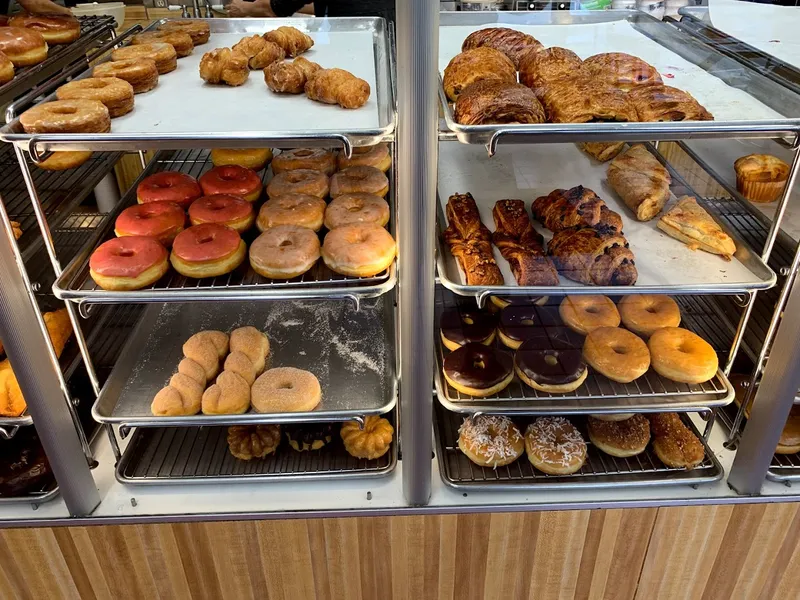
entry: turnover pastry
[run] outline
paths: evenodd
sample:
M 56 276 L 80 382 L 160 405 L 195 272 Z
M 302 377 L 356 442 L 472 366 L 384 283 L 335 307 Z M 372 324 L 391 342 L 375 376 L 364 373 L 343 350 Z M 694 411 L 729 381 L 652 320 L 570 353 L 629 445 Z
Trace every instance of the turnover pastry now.
M 461 53 L 454 57 L 447 66 L 444 72 L 443 84 L 447 97 L 452 101 L 456 101 L 463 90 L 472 83 L 481 80 L 493 80 L 508 83 L 516 83 L 516 70 L 514 65 L 506 55 L 492 47 L 478 47 Z
M 622 220 L 619 214 L 609 209 L 603 200 L 597 196 L 595 192 L 582 186 L 577 186 L 567 190 L 563 189 L 556 189 L 547 196 L 540 197 L 532 202 L 532 212 L 535 219 L 541 223 L 548 229 L 554 232 L 573 227 L 602 227 L 616 231 L 621 232 L 623 225 Z
M 449 225 L 444 234 L 444 238 L 451 252 L 458 262 L 466 277 L 467 285 L 502 285 L 504 280 L 493 254 L 491 241 L 492 235 L 480 219 L 480 214 L 472 194 L 466 194 L 455 194 L 448 199 L 446 211 Z
M 634 285 L 638 276 L 633 254 L 625 237 L 620 233 L 608 227 L 578 228 L 564 229 L 555 233 L 549 244 L 548 251 L 552 257 L 560 274 L 571 279 L 588 285 L 615 286 L 623 286 Z
M 581 69 L 582 61 L 572 50 L 558 47 L 553 47 L 533 52 L 528 52 L 522 57 L 519 67 L 519 79 L 521 83 L 531 88 L 538 98 L 542 98 L 549 84 L 562 78 L 574 76 Z
M 638 86 L 631 90 L 628 96 L 636 110 L 640 121 L 650 122 L 661 121 L 704 121 L 713 120 L 713 115 L 709 112 L 693 97 L 687 92 L 673 87 L 662 85 L 649 85 L 645 86 Z
M 474 32 L 465 39 L 462 45 L 462 52 L 474 48 L 486 46 L 496 49 L 505 54 L 514 64 L 515 68 L 518 68 L 523 55 L 530 50 L 537 50 L 543 47 L 541 43 L 532 36 L 519 31 L 507 28 L 497 27 L 481 29 Z
M 368 100 L 370 96 L 370 86 L 368 82 L 343 69 L 333 68 L 331 69 L 322 69 L 314 73 L 314 75 L 305 82 L 305 93 L 309 99 L 328 104 L 336 104 L 346 109 L 356 109 L 362 107 Z
M 606 162 L 614 158 L 625 148 L 625 142 L 579 142 L 575 145 L 584 152 L 599 162 Z
M 737 251 L 733 239 L 725 233 L 719 225 L 697 202 L 694 197 L 684 196 L 667 212 L 659 219 L 657 226 L 668 235 L 684 243 L 692 250 L 700 249 L 710 253 L 718 254 L 727 260 L 731 260 L 732 255 Z
M 612 161 L 607 172 L 608 181 L 611 186 L 633 212 L 639 221 L 647 221 L 656 217 L 669 199 L 671 178 L 668 172 L 654 156 L 642 144 L 636 144 Z
M 455 104 L 454 118 L 458 123 L 468 125 L 515 123 L 523 124 L 542 123 L 546 120 L 543 108 L 531 89 L 521 84 L 489 80 L 482 80 L 470 85 L 459 95 Z
M 607 84 L 622 90 L 627 91 L 636 87 L 662 83 L 661 77 L 655 68 L 639 58 L 625 53 L 615 52 L 597 54 L 586 59 L 583 63 L 583 72 L 593 81 L 603 84 Z
M 626 94 L 616 87 L 578 75 L 576 77 L 560 79 L 549 84 L 542 97 L 542 103 L 549 120 L 555 123 L 616 122 L 634 122 L 638 120 L 636 110 Z

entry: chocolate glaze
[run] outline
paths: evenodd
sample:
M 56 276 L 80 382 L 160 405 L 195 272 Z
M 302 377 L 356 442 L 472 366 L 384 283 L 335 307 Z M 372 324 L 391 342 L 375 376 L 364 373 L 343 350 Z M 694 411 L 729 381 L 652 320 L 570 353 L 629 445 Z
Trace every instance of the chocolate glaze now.
M 562 326 L 563 324 L 559 314 L 558 305 L 549 305 L 539 306 L 535 306 L 538 323 L 546 327 L 551 327 Z
M 540 343 L 544 343 L 547 339 L 547 335 L 543 327 L 540 325 L 536 310 L 534 306 L 517 306 L 509 305 L 501 310 L 499 328 L 504 335 L 514 341 L 523 342 L 530 339 L 541 339 Z
M 499 351 L 479 343 L 469 343 L 445 356 L 443 368 L 448 378 L 463 386 L 476 389 L 483 389 L 490 388 L 502 382 L 513 372 L 513 361 L 511 355 L 505 352 Z
M 14 439 L 3 442 L 0 454 L 0 496 L 17 496 L 42 490 L 53 478 L 49 464 L 37 435 L 19 432 Z
M 540 384 L 549 385 L 562 385 L 576 381 L 583 373 L 587 367 L 582 355 L 582 351 L 578 349 L 543 349 L 536 346 L 532 340 L 523 344 L 517 351 L 514 359 L 516 367 L 528 378 Z M 551 358 L 549 363 L 547 356 L 553 357 L 555 361 Z
M 558 326 L 556 327 L 544 327 L 547 333 L 549 344 L 546 348 L 551 349 L 575 349 L 582 350 L 584 340 L 583 336 L 564 326 Z
M 440 328 L 444 338 L 462 346 L 468 343 L 485 341 L 494 333 L 496 326 L 496 319 L 494 315 L 480 311 L 475 308 L 457 307 L 444 311 L 440 318 Z

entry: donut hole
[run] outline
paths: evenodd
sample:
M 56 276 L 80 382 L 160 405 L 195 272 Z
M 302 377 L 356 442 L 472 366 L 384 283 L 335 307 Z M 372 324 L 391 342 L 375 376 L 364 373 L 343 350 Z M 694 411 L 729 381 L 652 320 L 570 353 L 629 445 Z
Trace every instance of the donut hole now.
M 627 354 L 627 349 L 623 347 L 612 345 L 611 348 L 616 354 L 623 355 Z
M 485 362 L 480 358 L 476 358 L 473 362 L 473 367 L 477 369 L 485 369 L 486 367 Z
M 528 318 L 524 318 L 519 322 L 523 325 L 528 326 L 532 326 L 535 324 L 534 323 L 533 319 Z
M 551 354 L 547 354 L 544 358 L 544 362 L 548 365 L 550 366 L 554 366 L 558 365 L 558 361 L 557 357 Z
M 56 107 L 50 109 L 53 114 L 62 115 L 72 115 L 77 113 L 78 109 L 74 107 Z
M 584 309 L 586 313 L 593 314 L 598 314 L 600 311 L 594 306 L 588 306 Z
M 89 78 L 85 80 L 83 86 L 91 88 L 100 88 L 107 87 L 110 83 L 105 81 L 101 78 Z
M 132 249 L 121 249 L 117 254 L 117 256 L 127 258 L 132 257 L 136 254 L 135 253 Z
M 291 246 L 293 245 L 291 240 L 283 240 L 278 246 L 282 248 L 285 247 Z
M 645 311 L 651 314 L 656 314 L 657 312 L 657 311 L 654 306 L 649 306 L 645 308 Z
M 355 213 L 360 211 L 361 209 L 361 207 L 356 205 L 351 205 L 353 206 L 350 206 L 346 209 L 351 213 Z
M 278 389 L 287 390 L 289 390 L 293 389 L 293 383 L 289 381 L 282 383 L 278 385 Z
M 210 235 L 206 235 L 198 239 L 198 244 L 204 244 L 212 242 L 214 239 L 214 237 Z
M 295 156 L 300 157 L 308 157 L 313 155 L 315 153 L 311 150 L 296 150 L 294 153 Z
M 680 344 L 677 348 L 678 351 L 682 353 L 687 353 L 687 354 L 691 353 L 691 349 L 689 348 L 684 344 Z
M 474 324 L 474 320 L 470 317 L 466 316 L 462 318 L 463 323 L 464 323 L 467 325 L 472 325 Z

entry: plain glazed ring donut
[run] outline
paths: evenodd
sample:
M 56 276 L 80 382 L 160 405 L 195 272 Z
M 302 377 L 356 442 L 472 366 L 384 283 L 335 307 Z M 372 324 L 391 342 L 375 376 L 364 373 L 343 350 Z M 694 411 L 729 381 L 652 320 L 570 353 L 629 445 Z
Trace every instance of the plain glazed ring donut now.
M 626 328 L 647 339 L 657 330 L 664 327 L 679 327 L 681 320 L 681 314 L 678 305 L 672 298 L 662 295 L 630 295 L 622 298 L 618 306 L 622 322 Z
M 194 201 L 189 208 L 188 213 L 191 224 L 196 225 L 207 223 L 215 223 L 228 226 L 241 234 L 249 229 L 253 224 L 255 217 L 252 204 L 238 196 L 222 194 L 201 197 Z
M 268 148 L 223 149 L 216 148 L 211 150 L 211 158 L 212 162 L 215 167 L 230 165 L 235 165 L 256 171 L 260 171 L 272 160 L 273 154 L 272 150 Z
M 46 42 L 51 45 L 68 44 L 78 39 L 81 34 L 80 22 L 73 15 L 36 15 L 21 13 L 9 18 L 8 26 L 13 27 L 23 28 L 40 33 Z
M 214 223 L 207 223 L 193 226 L 181 232 L 174 240 L 170 260 L 175 270 L 184 276 L 197 279 L 223 275 L 232 271 L 242 263 L 246 255 L 247 247 L 236 231 L 228 227 Z
M 534 467 L 545 473 L 555 475 L 565 475 L 574 473 L 580 470 L 585 462 L 587 455 L 587 446 L 580 433 L 571 422 L 562 417 L 540 417 L 528 426 L 525 435 L 525 446 L 528 459 Z
M 352 158 L 347 158 L 342 152 L 338 156 L 337 162 L 339 170 L 343 170 L 355 166 L 367 166 L 376 168 L 383 172 L 387 172 L 391 166 L 392 160 L 387 143 L 381 143 L 374 146 L 366 147 L 354 148 Z
M 524 438 L 519 430 L 511 420 L 504 416 L 478 415 L 474 417 L 466 417 L 459 428 L 458 447 L 472 462 L 480 466 L 496 468 L 510 464 L 519 458 L 525 450 Z
M 649 369 L 651 357 L 647 345 L 636 335 L 622 328 L 608 327 L 601 327 L 589 333 L 584 342 L 583 353 L 586 360 L 595 370 L 612 380 L 621 383 L 630 383 L 645 373 Z
M 165 274 L 168 268 L 166 249 L 153 237 L 131 236 L 111 239 L 100 245 L 92 254 L 89 261 L 91 277 L 98 286 L 106 290 L 136 290 L 153 284 Z
M 201 187 L 194 178 L 186 174 L 175 171 L 163 171 L 144 178 L 137 186 L 137 203 L 142 204 L 153 202 L 173 202 L 184 208 L 188 208 L 192 202 L 203 195 Z
M 134 93 L 132 85 L 125 80 L 113 77 L 92 78 L 74 80 L 59 87 L 56 91 L 56 95 L 59 100 L 79 100 L 84 99 L 101 101 L 108 109 L 110 118 L 119 117 L 132 111 L 134 106 Z
M 269 198 L 291 194 L 306 194 L 323 198 L 327 198 L 329 191 L 329 178 L 325 173 L 318 171 L 306 169 L 295 169 L 297 170 L 288 171 L 275 175 L 266 188 L 267 194 Z
M 336 170 L 336 160 L 333 151 L 320 148 L 300 148 L 302 149 L 286 150 L 275 156 L 272 166 L 273 172 L 277 174 L 288 171 L 302 169 L 314 170 L 322 172 L 329 176 L 333 174 Z
M 643 415 L 635 414 L 628 419 L 617 421 L 611 421 L 598 419 L 591 416 L 588 417 L 588 432 L 590 441 L 600 450 L 612 456 L 623 458 L 631 457 L 639 454 L 645 450 L 650 440 L 650 429 L 649 422 Z
M 0 27 L 0 52 L 3 52 L 15 67 L 24 67 L 39 64 L 47 58 L 48 46 L 40 32 L 18 27 Z
M 165 22 L 157 28 L 161 31 L 179 31 L 189 34 L 195 46 L 203 44 L 207 42 L 210 36 L 210 27 L 208 23 L 204 21 L 198 20 L 181 19 Z
M 110 131 L 110 119 L 109 112 L 104 104 L 96 100 L 58 100 L 39 104 L 29 109 L 20 116 L 20 121 L 26 133 L 105 133 Z
M 262 186 L 261 180 L 255 171 L 236 165 L 226 165 L 214 168 L 200 176 L 198 181 L 205 195 L 226 194 L 240 196 L 249 202 L 255 202 L 261 196 Z
M 394 240 L 385 228 L 375 225 L 346 225 L 327 232 L 322 247 L 321 254 L 325 263 L 332 271 L 344 275 L 356 277 L 370 277 L 376 275 L 389 268 L 394 260 L 396 253 L 396 246 Z
M 0 51 L 0 85 L 4 84 L 12 80 L 15 75 L 15 71 L 13 63 L 6 54 Z
M 131 84 L 134 94 L 146 92 L 154 88 L 158 82 L 158 71 L 155 62 L 151 59 L 144 58 L 140 59 L 131 59 L 105 62 L 94 67 L 92 75 L 96 78 L 113 77 L 124 80 Z
M 620 323 L 620 315 L 614 303 L 607 296 L 597 295 L 574 295 L 564 297 L 559 307 L 559 313 L 564 323 L 574 331 L 582 335 L 586 335 L 593 330 L 602 327 L 618 327 Z
M 194 45 L 189 34 L 178 31 L 158 31 L 154 32 L 146 32 L 132 36 L 131 45 L 138 45 L 157 42 L 169 43 L 175 50 L 178 58 L 186 57 L 193 52 Z
M 171 245 L 174 239 L 184 228 L 186 216 L 182 208 L 175 203 L 165 202 L 159 202 L 141 205 L 137 204 L 129 207 L 122 211 L 115 221 L 115 233 L 118 237 L 133 236 L 142 236 L 155 238 L 168 249 Z
M 389 223 L 390 211 L 388 203 L 382 197 L 364 193 L 353 193 L 340 196 L 331 201 L 325 210 L 324 223 L 327 229 L 333 229 L 346 225 L 359 224 L 372 224 L 384 227 Z
M 344 194 L 359 193 L 370 193 L 384 198 L 388 192 L 389 186 L 388 179 L 384 173 L 375 167 L 361 166 L 348 168 L 333 175 L 330 182 L 330 194 L 333 199 Z
M 35 164 L 38 168 L 53 171 L 58 171 L 76 168 L 88 161 L 92 154 L 92 151 L 55 151 L 43 161 Z
M 293 225 L 277 225 L 266 230 L 251 244 L 249 254 L 251 267 L 259 274 L 270 279 L 290 279 L 300 276 L 312 268 L 316 263 L 320 255 L 319 237 L 310 229 Z
M 130 59 L 137 60 L 147 58 L 154 60 L 158 73 L 161 75 L 174 71 L 177 67 L 177 53 L 172 45 L 162 42 L 155 42 L 147 44 L 141 44 L 133 46 L 126 46 L 112 51 L 111 56 L 112 61 L 118 61 Z
M 674 327 L 667 327 L 656 330 L 651 336 L 648 342 L 653 367 L 656 372 L 670 380 L 691 384 L 698 384 L 708 381 L 714 377 L 718 369 L 718 357 L 712 346 L 699 336 L 685 329 Z
M 290 367 L 280 367 L 267 370 L 256 379 L 251 391 L 251 401 L 253 409 L 259 413 L 286 412 L 305 412 L 313 410 L 321 401 L 321 387 L 317 378 L 308 371 Z
M 494 348 L 475 342 L 470 342 L 460 347 L 446 356 L 443 362 L 443 372 L 447 383 L 459 392 L 475 397 L 488 397 L 497 394 L 508 386 L 513 379 L 514 373 L 512 356 L 505 352 L 498 352 Z
M 261 208 L 259 212 L 256 225 L 260 231 L 279 225 L 295 225 L 308 228 L 316 232 L 322 228 L 323 220 L 326 210 L 326 204 L 324 200 L 318 197 L 304 194 L 290 194 L 271 198 Z

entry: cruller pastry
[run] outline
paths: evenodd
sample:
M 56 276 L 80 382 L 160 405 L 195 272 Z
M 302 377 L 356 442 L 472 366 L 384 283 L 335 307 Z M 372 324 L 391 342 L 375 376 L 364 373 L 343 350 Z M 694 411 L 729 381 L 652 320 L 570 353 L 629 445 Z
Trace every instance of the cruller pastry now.
M 452 255 L 456 258 L 466 277 L 467 285 L 501 285 L 505 282 L 493 255 L 490 232 L 480 220 L 480 214 L 472 194 L 466 194 L 453 194 L 448 200 L 446 211 L 449 224 L 443 235 Z
M 159 74 L 165 74 L 175 70 L 177 67 L 177 54 L 175 48 L 170 44 L 163 42 L 152 42 L 144 44 L 125 46 L 112 51 L 111 55 L 112 61 L 131 59 L 137 60 L 147 58 L 154 60 Z
M 199 68 L 201 78 L 208 83 L 213 84 L 223 83 L 233 87 L 243 85 L 249 77 L 249 60 L 247 56 L 241 53 L 232 51 L 228 48 L 219 48 L 204 54 L 200 61 Z
M 266 41 L 274 43 L 283 49 L 288 56 L 295 57 L 309 50 L 314 44 L 313 38 L 296 28 L 288 26 L 281 26 L 262 35 Z
M 548 84 L 542 97 L 542 103 L 549 120 L 555 123 L 617 122 L 636 122 L 638 118 L 636 110 L 624 92 L 612 86 L 578 75 L 574 77 L 559 79 Z
M 93 77 L 97 78 L 114 77 L 125 80 L 132 85 L 134 94 L 138 94 L 151 90 L 157 85 L 159 75 L 155 60 L 148 58 L 140 58 L 136 59 L 128 59 L 115 61 L 111 61 L 99 64 L 93 68 Z
M 482 80 L 492 80 L 512 84 L 517 82 L 516 68 L 513 63 L 505 54 L 491 47 L 480 47 L 467 50 L 455 56 L 449 63 L 444 71 L 443 84 L 446 95 L 451 101 L 455 102 L 463 90 L 473 83 Z
M 533 201 L 531 207 L 534 218 L 554 233 L 566 229 L 574 227 L 603 227 L 621 233 L 623 224 L 619 214 L 609 209 L 606 204 L 593 190 L 579 185 L 568 190 L 562 189 L 555 190 L 548 195 L 540 197 Z
M 530 50 L 537 50 L 543 47 L 541 43 L 532 36 L 516 30 L 502 27 L 480 29 L 470 34 L 462 44 L 462 52 L 474 48 L 487 46 L 499 50 L 509 57 L 517 69 L 523 55 Z
M 275 61 L 268 65 L 263 71 L 266 84 L 270 90 L 276 93 L 280 93 L 299 94 L 304 93 L 305 85 L 309 78 L 321 69 L 320 65 L 299 56 L 292 61 Z
M 162 24 L 157 28 L 161 31 L 180 31 L 189 34 L 195 46 L 203 44 L 208 41 L 210 34 L 210 27 L 208 22 L 201 20 L 179 19 L 169 21 Z
M 662 83 L 661 77 L 655 68 L 639 58 L 626 53 L 616 52 L 595 54 L 583 61 L 582 70 L 586 76 L 593 81 L 610 85 L 622 90 L 627 91 L 636 87 Z
M 255 458 L 262 458 L 267 455 L 275 452 L 280 443 L 281 437 L 281 429 L 279 424 L 266 424 L 264 425 L 241 425 L 228 427 L 227 434 L 227 441 L 230 453 L 235 457 L 241 460 L 251 460 Z
M 26 133 L 105 133 L 110 131 L 110 120 L 109 111 L 103 103 L 97 100 L 81 99 L 79 100 L 58 100 L 39 104 L 25 111 L 20 117 L 20 122 Z
M 175 30 L 173 31 L 164 31 L 146 32 L 132 36 L 131 45 L 137 45 L 158 42 L 162 42 L 170 44 L 175 50 L 178 58 L 189 56 L 193 52 L 194 44 L 189 34 Z
M 108 110 L 110 118 L 118 117 L 128 113 L 134 109 L 134 91 L 132 85 L 123 79 L 112 77 L 88 78 L 73 80 L 59 87 L 56 91 L 56 97 L 60 100 L 97 100 L 103 103 Z
M 456 122 L 466 125 L 495 124 L 515 123 L 520 124 L 545 123 L 545 113 L 539 101 L 531 89 L 521 84 L 489 80 L 482 80 L 470 85 L 459 95 L 454 107 L 454 118 Z
M 588 285 L 634 285 L 638 276 L 633 254 L 625 237 L 611 228 L 602 226 L 595 228 L 574 228 L 561 230 L 555 233 L 547 249 L 561 275 Z
M 394 428 L 388 420 L 376 415 L 371 415 L 366 417 L 362 428 L 360 424 L 354 421 L 349 421 L 343 424 L 340 430 L 340 436 L 348 453 L 357 458 L 373 460 L 383 456 L 390 448 L 394 432 Z

